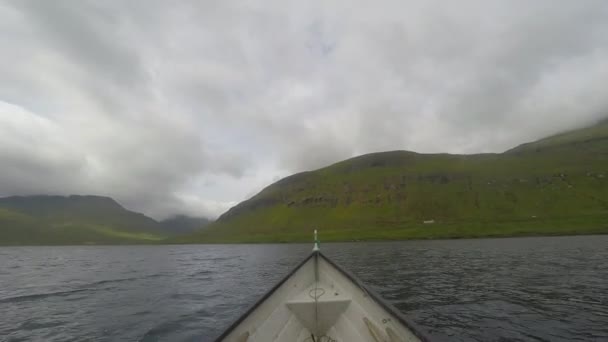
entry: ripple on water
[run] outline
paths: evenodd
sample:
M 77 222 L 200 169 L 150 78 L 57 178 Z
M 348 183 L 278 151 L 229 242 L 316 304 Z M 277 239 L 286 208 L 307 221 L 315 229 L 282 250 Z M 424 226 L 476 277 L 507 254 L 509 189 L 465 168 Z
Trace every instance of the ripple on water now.
M 212 246 L 80 247 L 31 247 L 1 249 L 0 270 L 0 336 L 10 336 L 10 340 L 79 341 L 137 340 L 150 341 L 212 341 L 227 326 L 306 256 L 310 251 L 310 245 L 217 245 Z M 608 236 L 590 237 L 469 240 L 447 241 L 419 241 L 392 243 L 324 244 L 324 252 L 338 263 L 358 276 L 439 341 L 530 341 L 608 340 L 608 265 Z M 49 254 L 54 256 L 52 262 L 45 261 Z

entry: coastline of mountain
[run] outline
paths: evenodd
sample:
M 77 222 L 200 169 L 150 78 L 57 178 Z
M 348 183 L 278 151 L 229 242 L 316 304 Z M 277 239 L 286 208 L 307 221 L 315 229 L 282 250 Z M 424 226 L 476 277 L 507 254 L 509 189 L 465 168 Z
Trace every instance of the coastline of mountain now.
M 236 205 L 202 231 L 170 240 L 177 243 L 283 242 L 310 241 L 312 229 L 318 228 L 324 241 L 380 240 L 586 234 L 608 233 L 608 121 L 604 120 L 593 126 L 575 130 L 522 145 L 499 154 L 456 155 L 446 154 L 422 154 L 406 151 L 394 151 L 368 154 L 346 160 L 315 171 L 304 172 L 287 177 L 267 187 L 251 198 Z
M 169 237 L 189 231 L 178 224 L 167 225 L 167 221 L 159 222 L 143 214 L 128 210 L 111 198 L 99 196 L 60 196 L 38 195 L 36 196 L 13 196 L 0 198 L 0 245 L 43 245 L 118 244 L 144 244 L 159 243 Z M 200 223 L 204 219 L 193 219 Z M 186 217 L 181 217 L 182 221 L 189 219 Z

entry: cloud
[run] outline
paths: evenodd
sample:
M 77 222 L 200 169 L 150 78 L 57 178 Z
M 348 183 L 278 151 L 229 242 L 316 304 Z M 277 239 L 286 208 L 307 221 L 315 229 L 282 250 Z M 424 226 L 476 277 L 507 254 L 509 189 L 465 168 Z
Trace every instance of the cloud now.
M 160 218 L 177 213 L 214 216 L 281 176 L 319 167 L 362 153 L 400 149 L 428 152 L 470 153 L 503 151 L 520 143 L 591 122 L 608 115 L 604 83 L 608 76 L 608 3 L 602 0 L 575 1 L 472 0 L 449 3 L 442 1 L 323 2 L 255 1 L 246 3 L 183 1 L 52 1 L 15 0 L 0 4 L 0 194 L 67 193 L 93 193 L 113 196 L 128 207 Z
M 82 184 L 63 181 L 67 178 L 64 173 L 72 174 L 81 172 L 84 166 L 82 162 L 83 156 L 70 145 L 69 141 L 62 138 L 61 129 L 48 119 L 37 116 L 17 106 L 0 102 L 0 158 L 2 162 L 2 171 L 0 175 L 0 183 L 5 194 L 19 193 L 31 194 L 35 193 L 63 191 L 64 187 L 77 187 Z

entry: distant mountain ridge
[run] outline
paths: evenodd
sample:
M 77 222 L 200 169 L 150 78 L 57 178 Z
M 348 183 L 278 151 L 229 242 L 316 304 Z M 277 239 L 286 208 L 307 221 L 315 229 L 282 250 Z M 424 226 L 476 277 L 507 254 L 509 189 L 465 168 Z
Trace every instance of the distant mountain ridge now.
M 176 215 L 171 217 L 164 220 L 160 221 L 161 226 L 168 231 L 170 231 L 174 234 L 178 234 L 189 233 L 199 230 L 211 223 L 211 220 L 206 218 L 186 216 L 187 215 Z
M 588 148 L 596 149 L 600 154 L 605 151 L 607 144 L 602 142 L 608 141 L 608 118 L 599 121 L 594 125 L 580 129 L 556 134 L 530 143 L 525 143 L 504 153 L 519 153 L 551 149 L 555 149 L 563 147 L 567 147 Z
M 73 195 L 67 196 L 45 195 L 36 195 L 32 196 L 13 196 L 0 198 L 0 207 L 19 211 L 30 216 L 41 218 L 63 218 L 75 221 L 87 221 L 93 219 L 100 223 L 123 226 L 127 229 L 133 230 L 154 231 L 162 231 L 162 229 L 156 221 L 140 213 L 134 212 L 126 209 L 113 199 L 109 197 L 89 195 Z
M 113 199 L 108 197 L 88 195 L 84 196 L 76 195 L 66 196 L 39 195 L 35 196 L 13 196 L 0 198 L 0 245 L 45 244 L 114 244 L 137 243 L 157 243 L 168 237 L 190 231 L 176 225 L 167 226 L 143 214 L 128 210 Z M 190 219 L 184 216 L 183 220 Z
M 458 237 L 608 233 L 608 119 L 592 126 L 567 132 L 522 145 L 501 154 L 454 155 L 448 154 L 423 154 L 407 151 L 394 151 L 368 154 L 345 160 L 321 169 L 292 175 L 270 185 L 251 198 L 236 205 L 202 231 L 174 241 L 179 242 L 242 242 L 309 241 L 312 229 L 319 228 L 325 240 L 337 240 L 425 238 L 453 238 Z
M 603 120 L 596 125 L 555 135 L 519 146 L 500 154 L 455 155 L 447 154 L 423 154 L 407 151 L 393 151 L 368 154 L 342 161 L 318 170 L 299 173 L 282 179 L 227 211 L 216 221 L 178 216 L 159 222 L 142 214 L 128 210 L 109 197 L 95 196 L 15 196 L 0 198 L 0 245 L 73 244 L 125 244 L 146 243 L 273 242 L 310 241 L 312 229 L 318 228 L 324 241 L 407 239 L 414 238 L 450 238 L 494 236 L 576 234 L 608 233 L 608 120 Z

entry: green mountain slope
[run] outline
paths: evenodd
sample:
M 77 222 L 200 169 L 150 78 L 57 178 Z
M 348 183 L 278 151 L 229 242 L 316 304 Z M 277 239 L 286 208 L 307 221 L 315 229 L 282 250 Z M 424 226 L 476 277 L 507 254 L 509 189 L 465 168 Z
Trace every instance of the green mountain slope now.
M 158 242 L 169 235 L 164 227 L 154 220 L 142 214 L 127 210 L 111 198 L 96 196 L 23 196 L 0 198 L 0 245 L 49 244 L 103 244 L 146 243 Z
M 312 228 L 319 228 L 324 241 L 371 239 L 441 238 L 493 236 L 608 233 L 608 121 L 594 126 L 557 135 L 518 147 L 501 154 L 458 155 L 442 154 L 422 154 L 400 151 L 369 154 L 343 161 L 319 170 L 297 174 L 274 183 L 250 199 L 235 206 L 203 231 L 172 241 L 179 242 L 231 242 L 310 241 Z

